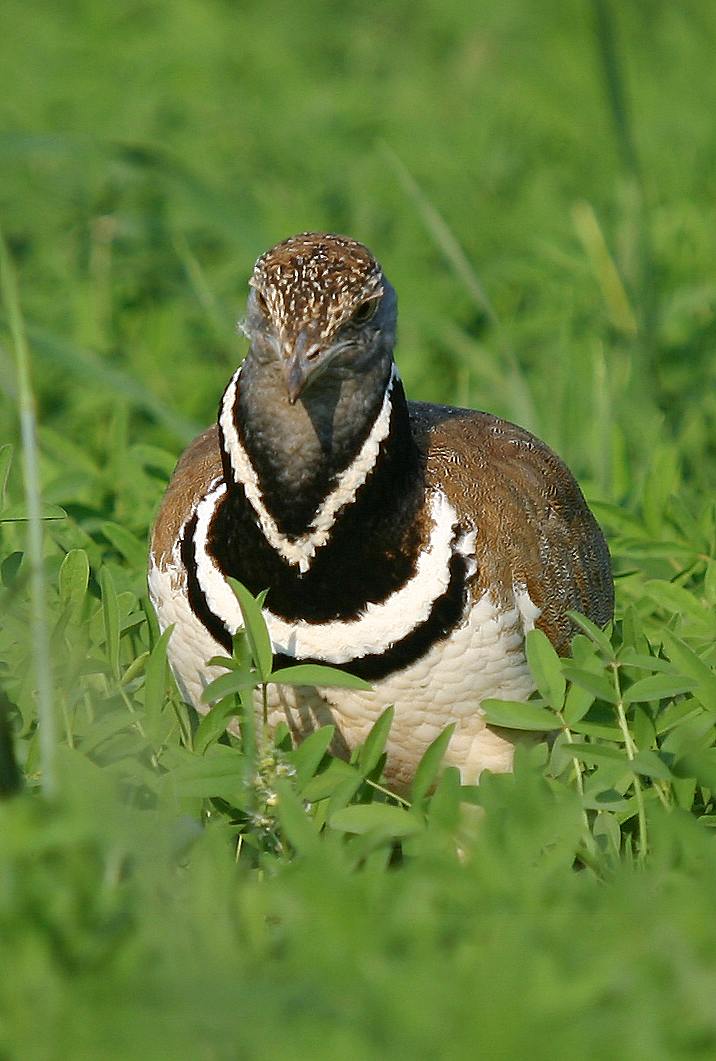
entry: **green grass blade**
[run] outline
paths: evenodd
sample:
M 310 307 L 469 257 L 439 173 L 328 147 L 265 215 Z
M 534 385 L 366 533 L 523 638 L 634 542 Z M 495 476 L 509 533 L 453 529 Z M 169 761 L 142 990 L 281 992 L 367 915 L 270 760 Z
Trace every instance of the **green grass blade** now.
M 172 431 L 183 442 L 189 442 L 199 431 L 201 426 L 177 413 L 151 394 L 139 381 L 100 360 L 93 352 L 37 326 L 29 326 L 27 332 L 37 353 L 55 364 L 62 364 L 86 386 L 89 380 L 95 383 L 104 393 L 113 394 L 125 398 L 135 408 L 145 412 Z
M 125 527 L 115 522 L 105 521 L 100 526 L 101 531 L 114 548 L 128 561 L 131 567 L 140 570 L 146 565 L 146 543 L 140 540 Z
M 7 479 L 9 474 L 13 452 L 13 446 L 9 443 L 5 443 L 0 448 L 0 513 L 2 513 L 6 506 L 6 493 Z
M 415 772 L 411 788 L 411 803 L 418 804 L 428 792 L 438 775 L 447 747 L 456 727 L 456 722 L 445 728 L 432 742 L 428 747 L 422 757 Z
M 271 673 L 271 682 L 278 684 L 322 686 L 366 690 L 371 688 L 370 684 L 363 679 L 334 667 L 317 664 L 299 664 L 280 669 Z
M 256 688 L 260 683 L 260 677 L 255 673 L 247 673 L 240 670 L 232 670 L 225 674 L 221 675 L 212 681 L 203 692 L 202 699 L 205 703 L 212 704 L 244 690 Z
M 424 827 L 419 818 L 402 808 L 382 803 L 352 805 L 336 811 L 329 817 L 329 827 L 335 830 L 357 834 L 372 833 L 382 839 L 400 840 L 424 831 Z
M 198 754 L 203 755 L 211 744 L 217 740 L 226 729 L 231 719 L 237 717 L 238 711 L 235 699 L 231 696 L 224 699 L 215 704 L 202 718 L 194 734 L 192 744 L 194 751 Z
M 534 629 L 527 634 L 526 641 L 526 655 L 534 680 L 541 695 L 551 706 L 556 711 L 560 711 L 564 703 L 566 684 L 560 660 L 552 645 L 542 630 Z
M 111 574 L 107 567 L 103 566 L 100 573 L 100 581 L 106 650 L 112 674 L 117 681 L 120 677 L 120 629 L 119 606 L 116 592 Z
M 614 650 L 606 633 L 594 623 L 581 613 L 576 611 L 571 610 L 566 613 L 599 648 L 606 660 L 612 661 L 614 658 Z
M 271 674 L 273 655 L 270 639 L 259 601 L 237 580 L 230 578 L 228 580 L 239 602 L 244 622 L 246 634 L 261 683 L 271 680 Z
M 69 551 L 62 562 L 59 573 L 59 586 L 60 598 L 65 608 L 71 608 L 76 615 L 79 611 L 86 596 L 90 571 L 89 561 L 85 550 L 77 548 Z
M 35 404 L 30 377 L 30 360 L 14 268 L 0 229 L 0 293 L 8 315 L 15 353 L 18 397 L 23 451 L 23 470 L 25 497 L 28 515 L 27 546 L 31 569 L 31 621 L 33 657 L 37 690 L 43 789 L 46 795 L 52 797 L 57 791 L 56 752 L 57 735 L 49 652 L 49 638 L 47 625 L 44 564 L 44 536 L 41 512 L 41 490 L 36 439 L 36 421 Z
M 303 787 L 314 775 L 319 765 L 326 754 L 335 734 L 335 726 L 327 725 L 313 732 L 291 752 L 289 758 L 295 770 L 294 784 L 297 791 L 302 792 Z
M 394 716 L 394 706 L 389 706 L 382 713 L 373 725 L 360 751 L 358 761 L 358 767 L 364 775 L 368 775 L 375 767 L 384 751 Z
M 318 854 L 320 847 L 320 833 L 315 823 L 307 813 L 301 801 L 291 786 L 285 781 L 277 778 L 274 782 L 275 791 L 278 798 L 277 807 L 278 817 L 283 831 L 290 844 L 295 848 L 298 853 L 306 856 Z
M 145 677 L 144 694 L 144 705 L 146 720 L 146 732 L 156 747 L 160 741 L 162 730 L 162 716 L 166 700 L 168 666 L 167 655 L 167 646 L 173 628 L 169 627 L 163 633 L 152 649 L 147 665 Z
M 547 708 L 530 702 L 506 701 L 495 699 L 484 700 L 481 706 L 487 724 L 511 729 L 537 731 L 542 732 L 552 730 L 558 727 L 559 721 L 555 714 Z
M 383 152 L 406 192 L 416 205 L 428 230 L 446 259 L 460 279 L 478 309 L 485 314 L 493 324 L 497 324 L 498 320 L 496 312 L 470 261 L 444 219 L 424 194 L 418 184 L 399 158 L 387 145 L 383 144 Z

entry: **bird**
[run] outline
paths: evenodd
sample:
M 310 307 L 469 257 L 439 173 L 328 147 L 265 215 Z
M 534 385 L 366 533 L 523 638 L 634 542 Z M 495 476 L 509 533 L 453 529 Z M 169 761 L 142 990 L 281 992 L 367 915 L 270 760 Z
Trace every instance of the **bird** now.
M 602 533 L 573 476 L 559 457 L 528 431 L 487 412 L 407 400 L 395 361 L 397 295 L 371 251 L 351 237 L 306 231 L 282 241 L 257 258 L 249 283 L 246 318 L 239 324 L 250 345 L 220 400 L 217 422 L 198 436 L 182 454 L 167 487 L 150 538 L 149 589 L 161 631 L 172 625 L 167 658 L 186 703 L 204 713 L 203 691 L 224 670 L 210 659 L 230 654 L 234 636 L 242 627 L 241 611 L 227 577 L 240 581 L 253 595 L 267 591 L 262 607 L 276 666 L 320 662 L 366 679 L 367 689 L 269 685 L 268 727 L 285 721 L 296 743 L 324 724 L 336 727 L 331 751 L 347 758 L 389 705 L 395 710 L 387 742 L 384 779 L 397 791 L 409 786 L 423 753 L 447 726 L 454 723 L 443 764 L 457 767 L 464 784 L 476 783 L 482 771 L 510 772 L 520 734 L 488 725 L 481 704 L 488 698 L 526 700 L 536 687 L 526 657 L 525 636 L 537 626 L 564 655 L 577 628 L 568 611 L 575 610 L 602 627 L 613 617 L 614 595 L 609 553 Z

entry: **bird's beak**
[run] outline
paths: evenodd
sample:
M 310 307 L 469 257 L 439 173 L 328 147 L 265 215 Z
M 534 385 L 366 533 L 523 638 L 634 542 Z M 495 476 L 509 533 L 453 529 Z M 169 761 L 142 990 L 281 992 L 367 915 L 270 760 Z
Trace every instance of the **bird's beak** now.
M 321 350 L 320 344 L 315 341 L 310 329 L 302 329 L 294 338 L 285 340 L 282 345 L 282 353 L 281 362 L 289 403 L 294 404 L 311 377 L 322 364 L 325 359 L 320 356 Z

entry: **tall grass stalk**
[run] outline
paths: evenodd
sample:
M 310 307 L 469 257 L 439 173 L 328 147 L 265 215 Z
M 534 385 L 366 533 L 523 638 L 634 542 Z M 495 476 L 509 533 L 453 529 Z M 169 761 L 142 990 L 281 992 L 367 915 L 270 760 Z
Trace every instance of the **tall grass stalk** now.
M 629 105 L 624 66 L 618 45 L 617 29 L 609 0 L 592 0 L 597 58 L 602 70 L 608 107 L 622 164 L 633 184 L 636 193 L 638 230 L 637 249 L 639 265 L 638 292 L 640 315 L 640 341 L 635 351 L 642 362 L 635 367 L 640 388 L 649 391 L 652 387 L 651 362 L 655 354 L 656 336 L 656 312 L 653 257 L 651 241 L 651 218 Z
M 497 337 L 501 354 L 508 364 L 514 404 L 519 411 L 516 418 L 529 429 L 539 431 L 538 416 L 523 372 L 512 348 L 507 341 L 501 321 L 487 292 L 470 260 L 444 218 L 427 197 L 400 159 L 386 143 L 381 144 L 383 152 L 404 190 L 418 210 L 427 231 L 479 311 L 485 315 Z
M 387 144 L 382 143 L 381 147 L 385 156 L 403 188 L 418 209 L 425 225 L 436 244 L 455 273 L 459 277 L 478 310 L 486 315 L 492 325 L 498 328 L 500 324 L 497 314 L 487 293 L 466 254 L 443 217 L 428 198 L 400 159 Z
M 46 612 L 44 563 L 44 539 L 37 453 L 35 403 L 30 380 L 29 355 L 14 268 L 0 228 L 0 294 L 6 309 L 15 352 L 18 402 L 23 452 L 23 468 L 24 488 L 27 517 L 27 550 L 30 566 L 31 627 L 38 707 L 43 790 L 46 796 L 53 797 L 57 790 L 56 765 L 56 731 Z

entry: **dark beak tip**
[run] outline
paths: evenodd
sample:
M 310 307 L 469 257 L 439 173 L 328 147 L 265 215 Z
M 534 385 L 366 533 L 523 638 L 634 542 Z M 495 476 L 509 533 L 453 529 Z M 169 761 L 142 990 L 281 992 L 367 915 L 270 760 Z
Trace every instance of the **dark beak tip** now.
M 295 404 L 303 389 L 307 379 L 301 357 L 295 355 L 284 363 L 284 376 L 286 392 L 290 405 Z

